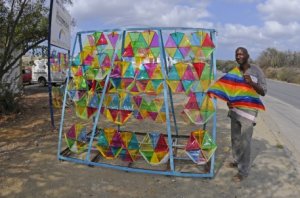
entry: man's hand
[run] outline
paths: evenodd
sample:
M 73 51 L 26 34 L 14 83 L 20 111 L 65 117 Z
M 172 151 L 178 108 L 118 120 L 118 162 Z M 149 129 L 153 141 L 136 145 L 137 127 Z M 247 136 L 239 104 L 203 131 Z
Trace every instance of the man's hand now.
M 244 74 L 246 75 L 243 75 L 245 82 L 254 88 L 255 91 L 259 94 L 263 96 L 265 95 L 264 91 L 257 83 L 253 82 L 250 76 L 251 75 Z
M 253 82 L 250 76 L 251 75 L 245 75 L 243 76 L 245 81 L 246 81 L 246 83 L 252 86 L 253 84 Z

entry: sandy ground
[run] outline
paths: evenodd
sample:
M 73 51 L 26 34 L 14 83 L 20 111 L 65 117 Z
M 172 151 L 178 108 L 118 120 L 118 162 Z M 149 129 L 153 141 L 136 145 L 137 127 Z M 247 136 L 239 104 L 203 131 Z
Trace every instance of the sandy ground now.
M 30 87 L 25 90 L 25 96 L 23 100 L 23 111 L 16 116 L 0 117 L 0 197 L 300 197 L 300 177 L 293 160 L 289 155 L 289 151 L 282 144 L 279 137 L 275 135 L 267 124 L 268 117 L 267 112 L 259 115 L 253 138 L 252 154 L 253 164 L 249 177 L 240 183 L 231 182 L 232 175 L 236 174 L 236 170 L 227 167 L 226 163 L 231 160 L 230 153 L 230 145 L 229 120 L 226 116 L 226 105 L 219 103 L 218 108 L 217 142 L 218 146 L 215 168 L 216 174 L 213 179 L 201 179 L 172 177 L 132 173 L 97 167 L 91 167 L 57 160 L 58 129 L 51 129 L 50 123 L 47 95 L 47 89 L 36 87 Z M 58 126 L 60 119 L 60 111 L 56 110 L 55 115 L 55 122 Z

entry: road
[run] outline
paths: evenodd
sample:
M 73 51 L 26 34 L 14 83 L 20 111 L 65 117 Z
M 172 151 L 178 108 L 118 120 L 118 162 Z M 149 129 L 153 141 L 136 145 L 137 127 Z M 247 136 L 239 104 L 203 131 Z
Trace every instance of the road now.
M 268 91 L 267 95 L 271 96 L 275 98 L 285 102 L 299 109 L 300 109 L 300 85 L 283 82 L 279 81 L 271 80 L 267 80 Z
M 268 88 L 267 96 L 263 97 L 262 99 L 266 107 L 266 114 L 271 118 L 268 124 L 270 128 L 278 134 L 281 140 L 289 151 L 291 152 L 298 162 L 300 162 L 300 107 L 300 86 L 298 85 L 277 81 L 271 80 L 267 80 L 267 84 Z

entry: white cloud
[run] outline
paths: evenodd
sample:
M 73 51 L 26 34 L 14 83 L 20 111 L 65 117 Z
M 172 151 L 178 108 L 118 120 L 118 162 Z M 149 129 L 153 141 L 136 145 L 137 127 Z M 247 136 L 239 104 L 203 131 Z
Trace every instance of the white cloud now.
M 270 20 L 272 20 L 284 23 L 292 21 L 300 21 L 300 1 L 298 0 L 268 0 L 263 3 L 258 4 L 257 9 L 264 15 L 265 19 Z
M 95 27 L 112 26 L 187 26 L 205 18 L 209 17 L 210 15 L 206 8 L 210 0 L 201 1 L 189 0 L 190 1 L 178 0 L 163 0 L 165 1 L 157 0 L 142 0 L 138 1 L 132 0 L 90 0 L 89 1 L 83 0 L 75 0 L 73 7 L 70 8 L 71 13 L 75 18 L 79 25 L 89 22 L 92 22 Z
M 300 42 L 300 18 L 299 14 L 300 6 L 300 0 L 291 0 L 287 1 L 277 0 L 267 0 L 263 3 L 258 3 L 257 8 L 259 12 L 263 15 L 261 25 L 254 25 L 248 26 L 241 23 L 237 24 L 230 23 L 224 24 L 212 23 L 212 15 L 227 15 L 223 13 L 209 13 L 209 5 L 213 5 L 212 0 L 204 0 L 200 1 L 196 0 L 142 0 L 138 1 L 132 0 L 108 0 L 74 0 L 73 6 L 69 8 L 73 17 L 77 22 L 76 30 L 86 30 L 103 28 L 108 27 L 116 27 L 141 26 L 145 27 L 152 26 L 173 26 L 196 27 L 215 28 L 218 32 L 218 54 L 220 58 L 233 58 L 235 48 L 239 46 L 246 46 L 254 59 L 261 51 L 269 47 L 275 47 L 280 50 L 300 50 L 300 45 L 295 45 Z M 260 0 L 236 0 L 240 3 L 256 3 Z M 227 0 L 227 3 L 234 3 L 237 1 Z
M 247 48 L 249 52 L 251 57 L 256 58 L 260 52 L 266 48 L 266 44 L 270 42 L 268 38 L 263 34 L 261 28 L 257 26 L 247 26 L 240 24 L 227 24 L 223 25 L 221 24 L 217 26 L 218 32 L 218 53 L 221 59 L 224 58 L 229 58 L 234 59 L 234 52 L 236 48 L 241 46 Z
M 300 46 L 295 43 L 300 43 L 300 0 L 291 0 L 287 1 L 279 0 L 267 0 L 263 3 L 259 3 L 257 6 L 258 11 L 262 14 L 262 25 L 247 26 L 242 24 L 220 24 L 217 28 L 219 31 L 219 48 L 224 51 L 225 56 L 229 56 L 233 53 L 235 48 L 239 46 L 246 46 L 253 58 L 257 57 L 261 51 L 269 47 L 274 47 L 280 50 L 290 50 L 295 51 L 300 50 Z M 239 2 L 243 1 L 245 3 L 252 1 L 250 0 L 239 0 Z

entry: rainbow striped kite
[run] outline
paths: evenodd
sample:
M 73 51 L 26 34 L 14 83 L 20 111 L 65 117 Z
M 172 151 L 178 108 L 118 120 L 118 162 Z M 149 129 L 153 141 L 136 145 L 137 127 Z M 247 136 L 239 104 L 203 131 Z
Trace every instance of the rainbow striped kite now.
M 257 93 L 251 86 L 246 83 L 240 70 L 237 66 L 221 78 L 214 83 L 208 90 L 208 95 L 212 97 L 213 96 L 214 96 L 223 100 L 230 103 L 234 107 L 244 108 L 258 110 L 265 110 L 265 108 L 260 99 L 259 100 L 259 95 Z

